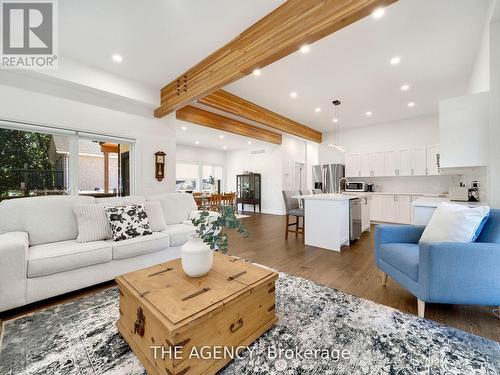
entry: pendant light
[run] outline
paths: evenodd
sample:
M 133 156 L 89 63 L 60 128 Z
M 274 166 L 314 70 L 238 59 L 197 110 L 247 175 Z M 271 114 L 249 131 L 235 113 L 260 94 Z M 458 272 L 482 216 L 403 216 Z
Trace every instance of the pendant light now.
M 344 146 L 340 146 L 339 141 L 339 130 L 341 118 L 340 117 L 340 111 L 341 101 L 339 100 L 335 100 L 331 102 L 334 106 L 334 117 L 332 121 L 333 121 L 333 129 L 334 143 L 329 145 L 330 146 L 336 149 L 341 152 L 345 152 Z

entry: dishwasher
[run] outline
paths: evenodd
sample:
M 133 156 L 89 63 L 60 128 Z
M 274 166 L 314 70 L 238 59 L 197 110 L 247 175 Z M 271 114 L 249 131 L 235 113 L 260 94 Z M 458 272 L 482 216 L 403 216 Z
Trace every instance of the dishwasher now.
M 360 239 L 362 228 L 362 215 L 361 198 L 351 198 L 349 201 L 349 236 L 350 242 Z

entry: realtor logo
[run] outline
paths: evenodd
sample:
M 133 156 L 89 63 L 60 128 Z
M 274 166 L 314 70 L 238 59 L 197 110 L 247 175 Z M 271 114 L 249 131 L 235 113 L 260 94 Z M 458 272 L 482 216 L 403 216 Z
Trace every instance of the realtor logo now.
M 56 13 L 56 0 L 35 1 L 27 2 L 8 0 L 0 0 L 1 6 L 2 35 L 1 36 L 1 68 L 28 69 L 53 68 L 57 66 L 56 35 L 57 26 Z

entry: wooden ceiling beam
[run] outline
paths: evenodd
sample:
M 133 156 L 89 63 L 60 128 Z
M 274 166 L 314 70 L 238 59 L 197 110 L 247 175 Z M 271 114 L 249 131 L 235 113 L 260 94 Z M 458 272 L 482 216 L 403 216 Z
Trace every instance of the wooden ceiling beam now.
M 214 129 L 252 138 L 278 145 L 282 143 L 282 134 L 277 133 L 248 124 L 223 116 L 206 111 L 202 109 L 191 106 L 186 106 L 176 111 L 176 117 L 177 119 L 193 123 Z
M 322 133 L 295 121 L 264 108 L 233 94 L 223 90 L 219 90 L 199 99 L 198 102 L 207 106 L 259 123 L 281 131 L 290 134 L 318 143 L 322 143 Z
M 367 16 L 378 7 L 390 5 L 398 0 L 288 0 L 242 33 L 230 42 L 175 79 L 161 90 L 161 106 L 155 110 L 155 117 L 162 117 L 247 75 L 257 68 L 262 68 L 296 51 L 304 44 L 310 44 L 347 26 Z

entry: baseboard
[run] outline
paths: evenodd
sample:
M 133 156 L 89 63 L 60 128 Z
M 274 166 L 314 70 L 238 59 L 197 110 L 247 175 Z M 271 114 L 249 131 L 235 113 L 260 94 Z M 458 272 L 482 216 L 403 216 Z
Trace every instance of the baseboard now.
M 286 214 L 285 213 L 281 211 L 269 210 L 262 210 L 262 213 L 274 215 L 278 215 L 282 216 Z

